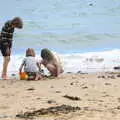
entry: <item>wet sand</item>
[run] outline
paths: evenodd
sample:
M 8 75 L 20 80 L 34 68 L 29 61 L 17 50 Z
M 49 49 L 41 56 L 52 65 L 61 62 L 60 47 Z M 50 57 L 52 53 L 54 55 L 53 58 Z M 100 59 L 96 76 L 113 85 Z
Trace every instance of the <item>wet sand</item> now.
M 1 80 L 0 83 L 0 119 L 3 120 L 21 120 L 28 119 L 28 120 L 32 118 L 34 120 L 120 120 L 120 76 L 117 72 L 117 74 L 111 73 L 98 73 L 96 74 L 64 74 L 57 78 L 41 80 L 42 81 L 35 81 L 13 80 Z M 78 108 L 80 109 L 76 109 L 76 107 Z

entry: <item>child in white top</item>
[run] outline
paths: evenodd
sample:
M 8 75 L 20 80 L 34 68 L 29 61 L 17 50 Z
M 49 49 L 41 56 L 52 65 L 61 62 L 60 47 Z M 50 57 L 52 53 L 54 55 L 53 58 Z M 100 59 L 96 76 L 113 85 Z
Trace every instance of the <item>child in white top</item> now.
M 27 73 L 28 77 L 28 80 L 39 80 L 43 77 L 42 76 L 39 71 L 41 70 L 39 63 L 39 62 L 36 61 L 35 56 L 35 52 L 32 48 L 28 48 L 26 51 L 26 59 L 25 57 L 20 67 L 19 72 L 22 72 L 23 66 L 24 68 L 24 72 Z

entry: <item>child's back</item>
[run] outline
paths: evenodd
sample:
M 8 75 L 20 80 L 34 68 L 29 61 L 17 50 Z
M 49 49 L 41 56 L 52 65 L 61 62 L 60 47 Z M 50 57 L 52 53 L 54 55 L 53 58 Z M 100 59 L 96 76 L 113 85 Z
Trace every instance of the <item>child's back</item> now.
M 30 57 L 26 57 L 23 61 L 25 65 L 24 66 L 24 71 L 27 72 L 38 72 L 39 70 L 38 71 L 37 60 L 34 58 L 36 57 L 28 56 Z
M 26 59 L 25 57 L 20 67 L 19 71 L 21 74 L 23 66 L 24 68 L 24 72 L 27 73 L 28 77 L 28 80 L 38 80 L 42 78 L 42 76 L 40 72 L 39 73 L 40 69 L 41 69 L 39 64 L 35 58 L 35 52 L 32 48 L 28 48 L 26 51 Z

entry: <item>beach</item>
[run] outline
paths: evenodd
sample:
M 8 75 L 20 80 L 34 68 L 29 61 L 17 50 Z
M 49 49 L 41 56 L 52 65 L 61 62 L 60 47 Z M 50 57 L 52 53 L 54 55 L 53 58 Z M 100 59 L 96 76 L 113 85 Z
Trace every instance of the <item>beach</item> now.
M 1 17 L 0 22 L 0 26 L 1 30 L 6 21 L 11 19 L 16 16 L 20 17 L 23 21 L 23 27 L 20 31 L 16 29 L 14 35 L 10 61 L 7 73 L 10 80 L 0 80 L 0 120 L 70 120 L 120 120 L 120 57 L 120 0 L 97 0 L 93 1 L 81 0 L 44 0 L 10 0 L 12 1 L 5 0 L 1 1 L 0 12 Z M 65 72 L 57 78 L 48 78 L 38 81 L 31 81 L 19 80 L 19 69 L 22 62 L 26 56 L 25 54 L 27 48 L 33 48 L 36 54 L 36 58 L 39 62 L 41 59 L 41 51 L 43 48 L 47 48 L 57 53 L 60 57 Z M 0 73 L 1 75 L 3 64 L 3 58 L 0 53 Z M 48 75 L 48 72 L 45 68 L 45 75 Z M 6 5 L 7 9 L 4 9 Z
M 83 74 L 77 73 L 78 74 L 72 73 L 66 73 L 61 75 L 57 78 L 48 78 L 38 81 L 13 80 L 1 80 L 0 83 L 0 119 L 3 120 L 30 120 L 28 119 L 37 120 L 119 120 L 120 118 L 120 74 L 118 73 L 98 73 L 86 74 L 88 73 Z

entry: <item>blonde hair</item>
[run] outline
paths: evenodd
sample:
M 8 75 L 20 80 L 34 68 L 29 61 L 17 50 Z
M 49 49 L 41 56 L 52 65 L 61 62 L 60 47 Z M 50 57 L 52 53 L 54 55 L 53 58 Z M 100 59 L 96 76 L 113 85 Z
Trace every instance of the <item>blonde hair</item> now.
M 33 56 L 31 57 L 35 57 L 35 53 L 34 49 L 30 48 L 29 47 L 26 51 L 26 57 Z

